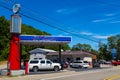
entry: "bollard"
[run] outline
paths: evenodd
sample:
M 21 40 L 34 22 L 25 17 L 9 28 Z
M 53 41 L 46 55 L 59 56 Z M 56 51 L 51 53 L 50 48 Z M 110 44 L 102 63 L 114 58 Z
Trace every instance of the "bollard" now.
M 7 76 L 10 76 L 11 75 L 10 70 L 10 62 L 7 62 Z
M 28 59 L 27 61 L 26 59 L 25 66 L 25 74 L 28 75 L 29 71 Z

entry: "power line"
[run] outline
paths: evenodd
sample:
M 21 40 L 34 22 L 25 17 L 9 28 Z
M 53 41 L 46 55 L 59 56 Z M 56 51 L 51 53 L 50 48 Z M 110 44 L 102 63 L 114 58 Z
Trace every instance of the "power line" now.
M 0 6 L 8 10 L 12 11 L 12 9 L 5 6 L 1 4 L 0 5 Z
M 44 22 L 34 18 L 24 14 L 20 13 L 22 15 L 25 17 L 26 17 L 33 20 L 41 23 L 51 27 L 64 32 L 68 33 L 80 38 L 86 39 L 91 41 L 99 43 L 97 42 L 99 41 L 97 41 L 83 37 L 84 36 L 80 36 L 76 34 L 74 34 L 70 32 L 63 29 L 57 27 Z
M 100 42 L 95 40 L 89 39 L 87 38 L 73 33 L 60 28 L 50 24 L 37 19 L 30 16 L 24 14 L 20 12 L 21 15 L 25 17 L 38 22 L 53 28 L 59 30 L 73 35 L 74 36 L 85 39 L 91 41 L 98 43 Z M 12 9 L 0 4 L 0 6 L 11 11 Z

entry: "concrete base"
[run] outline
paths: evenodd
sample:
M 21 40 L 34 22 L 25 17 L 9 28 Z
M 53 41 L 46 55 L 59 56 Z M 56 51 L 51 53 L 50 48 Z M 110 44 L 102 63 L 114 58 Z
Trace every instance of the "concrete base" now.
M 11 74 L 9 74 L 15 76 L 18 75 L 25 75 L 25 70 L 11 70 Z
M 10 73 L 10 75 L 15 76 L 21 75 L 25 75 L 25 70 L 11 70 Z M 1 75 L 6 76 L 8 75 L 8 71 L 6 70 L 1 70 Z
M 0 74 L 3 76 L 7 76 L 8 72 L 7 70 L 1 70 Z

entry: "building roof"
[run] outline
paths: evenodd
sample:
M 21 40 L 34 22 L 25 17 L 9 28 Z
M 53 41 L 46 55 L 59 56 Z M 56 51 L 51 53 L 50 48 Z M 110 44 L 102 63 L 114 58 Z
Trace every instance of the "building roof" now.
M 82 51 L 70 51 L 68 52 L 61 52 L 62 55 L 65 55 L 63 54 L 68 55 L 66 54 L 70 55 L 74 55 L 77 54 L 75 55 L 79 54 L 83 54 L 92 55 L 94 55 L 88 52 Z M 58 55 L 60 53 L 56 52 L 51 52 L 46 55 Z
M 56 52 L 56 51 L 48 49 L 47 49 L 38 48 L 34 49 L 28 52 L 31 53 L 47 53 L 52 52 Z

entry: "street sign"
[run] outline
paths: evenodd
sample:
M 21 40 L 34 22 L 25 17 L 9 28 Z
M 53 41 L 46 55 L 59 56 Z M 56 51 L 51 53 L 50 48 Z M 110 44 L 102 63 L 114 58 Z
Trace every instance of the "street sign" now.
M 20 10 L 20 4 L 14 4 L 13 7 L 13 11 L 16 15 Z
M 115 59 L 116 59 L 117 53 L 117 51 L 114 47 L 111 52 L 112 52 L 112 58 Z

